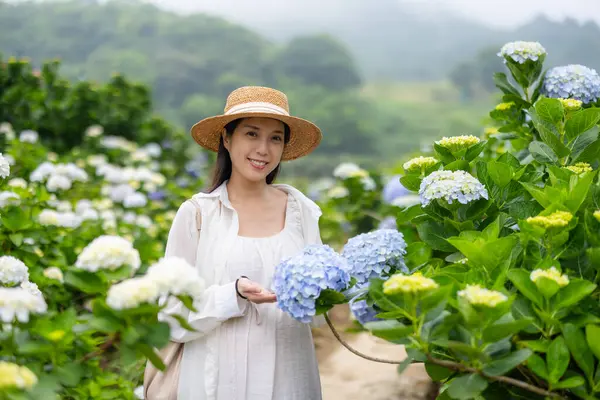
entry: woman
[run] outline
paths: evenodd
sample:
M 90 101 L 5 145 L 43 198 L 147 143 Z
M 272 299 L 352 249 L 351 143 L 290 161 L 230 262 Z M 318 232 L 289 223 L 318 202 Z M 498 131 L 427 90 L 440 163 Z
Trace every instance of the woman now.
M 180 369 L 178 400 L 321 400 L 321 388 L 310 326 L 297 322 L 277 308 L 275 295 L 269 289 L 274 268 L 282 259 L 297 254 L 306 244 L 321 243 L 318 224 L 321 209 L 298 190 L 288 185 L 272 184 L 280 170 L 280 162 L 305 156 L 317 147 L 321 139 L 320 129 L 308 121 L 290 116 L 285 94 L 269 88 L 257 87 L 242 87 L 228 96 L 224 114 L 202 120 L 192 127 L 191 134 L 199 145 L 218 153 L 211 190 L 193 196 L 201 211 L 201 231 L 196 230 L 196 207 L 189 201 L 184 202 L 176 214 L 168 237 L 166 256 L 179 256 L 196 266 L 208 285 L 201 303 L 195 305 L 196 312 L 189 312 L 178 300 L 172 300 L 160 316 L 171 325 L 171 341 L 185 343 Z M 196 331 L 184 330 L 169 314 L 182 314 Z

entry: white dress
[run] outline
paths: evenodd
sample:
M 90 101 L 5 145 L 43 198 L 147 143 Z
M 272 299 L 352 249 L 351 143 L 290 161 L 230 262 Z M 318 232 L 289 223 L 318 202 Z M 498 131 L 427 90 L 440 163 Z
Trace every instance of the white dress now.
M 230 319 L 221 325 L 219 341 L 219 354 L 227 369 L 220 370 L 217 393 L 218 399 L 237 400 L 301 400 L 320 399 L 320 383 L 310 326 L 296 321 L 278 308 L 274 302 L 252 306 L 249 313 L 242 317 Z M 232 251 L 228 256 L 225 274 L 230 282 L 240 276 L 244 275 L 266 288 L 270 288 L 275 267 L 282 259 L 296 255 L 304 246 L 298 206 L 293 197 L 289 196 L 285 224 L 283 231 L 272 236 L 263 238 L 237 237 Z M 247 355 L 241 360 L 236 357 L 239 353 Z
M 235 292 L 235 279 L 244 274 L 269 289 L 274 267 L 281 259 L 296 254 L 306 245 L 321 243 L 318 222 L 321 212 L 317 205 L 292 186 L 280 184 L 274 185 L 288 194 L 285 228 L 278 234 L 264 238 L 239 237 L 239 225 L 237 213 L 229 201 L 225 182 L 212 193 L 198 193 L 192 197 L 200 204 L 202 220 L 201 231 L 197 231 L 196 207 L 189 201 L 184 202 L 178 210 L 169 233 L 165 255 L 182 257 L 195 266 L 207 285 L 201 299 L 194 303 L 196 311 L 190 311 L 178 300 L 171 297 L 159 315 L 159 320 L 168 322 L 171 328 L 171 341 L 184 343 L 178 386 L 178 400 L 322 400 L 321 387 L 312 336 L 311 326 L 321 326 L 325 322 L 323 316 L 315 317 L 310 325 L 298 322 L 279 310 L 275 303 L 258 305 L 239 298 Z M 182 316 L 196 331 L 185 330 L 173 317 L 173 313 Z

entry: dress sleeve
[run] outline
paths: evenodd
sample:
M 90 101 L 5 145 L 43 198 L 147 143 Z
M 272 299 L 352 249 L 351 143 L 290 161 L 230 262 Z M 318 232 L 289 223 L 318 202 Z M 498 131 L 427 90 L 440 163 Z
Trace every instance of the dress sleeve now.
M 171 295 L 166 302 L 166 307 L 161 310 L 158 317 L 160 321 L 167 322 L 171 329 L 171 340 L 177 342 L 185 342 L 200 338 L 216 328 L 223 322 L 231 318 L 243 316 L 246 311 L 248 302 L 236 295 L 235 281 L 222 285 L 211 285 L 206 288 L 201 298 L 194 302 L 195 312 L 190 311 L 181 301 Z M 165 257 L 175 256 L 184 258 L 191 266 L 196 265 L 196 254 L 198 246 L 199 234 L 210 234 L 205 227 L 199 232 L 196 226 L 196 208 L 189 200 L 181 205 L 176 214 L 169 232 L 166 246 Z M 196 332 L 181 327 L 179 323 L 172 315 L 181 315 Z M 161 299 L 162 305 L 166 299 Z M 204 266 L 197 266 L 198 269 Z

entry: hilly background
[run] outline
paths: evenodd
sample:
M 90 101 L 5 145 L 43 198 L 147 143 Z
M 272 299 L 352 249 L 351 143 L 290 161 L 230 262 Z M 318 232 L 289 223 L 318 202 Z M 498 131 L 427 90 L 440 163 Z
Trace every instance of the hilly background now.
M 350 156 L 367 164 L 380 162 L 393 163 L 395 155 L 414 150 L 440 136 L 467 133 L 478 134 L 493 100 L 492 73 L 504 69 L 496 54 L 503 43 L 515 40 L 539 40 L 548 50 L 547 67 L 577 62 L 600 70 L 600 27 L 592 22 L 581 24 L 570 19 L 558 24 L 541 16 L 513 30 L 488 27 L 451 13 L 448 9 L 430 9 L 392 0 L 369 2 L 362 0 L 286 0 L 284 4 L 265 0 L 222 0 L 219 14 L 170 12 L 176 2 L 152 4 L 133 1 L 0 2 L 0 52 L 5 56 L 29 57 L 37 67 L 46 59 L 60 58 L 63 72 L 70 80 L 104 81 L 114 73 L 121 73 L 130 79 L 148 84 L 152 90 L 155 110 L 186 131 L 197 119 L 222 111 L 225 95 L 238 86 L 252 84 L 270 85 L 284 90 L 290 98 L 293 114 L 314 120 L 324 130 L 325 140 L 309 164 L 298 163 L 291 171 L 320 171 Z

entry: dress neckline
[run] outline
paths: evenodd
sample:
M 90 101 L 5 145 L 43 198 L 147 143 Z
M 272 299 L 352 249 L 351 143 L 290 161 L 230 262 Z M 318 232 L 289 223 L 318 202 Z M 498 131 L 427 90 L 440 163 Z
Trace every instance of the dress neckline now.
M 237 237 L 244 240 L 257 241 L 261 241 L 273 239 L 277 238 L 281 235 L 287 230 L 289 226 L 290 208 L 290 204 L 292 199 L 289 193 L 287 193 L 285 212 L 284 221 L 284 225 L 282 229 L 278 232 L 274 234 L 267 236 L 246 236 L 238 234 Z

